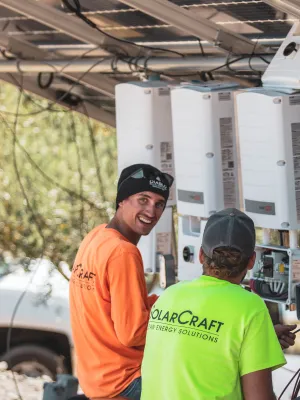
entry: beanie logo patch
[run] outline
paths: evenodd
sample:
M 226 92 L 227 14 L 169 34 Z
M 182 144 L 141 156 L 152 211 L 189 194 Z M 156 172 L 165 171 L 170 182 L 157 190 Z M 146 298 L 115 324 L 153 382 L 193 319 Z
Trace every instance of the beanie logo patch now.
M 159 189 L 163 191 L 166 191 L 168 189 L 166 185 L 162 183 L 159 177 L 157 177 L 154 181 L 153 179 L 149 181 L 150 186 L 152 186 L 154 188 Z

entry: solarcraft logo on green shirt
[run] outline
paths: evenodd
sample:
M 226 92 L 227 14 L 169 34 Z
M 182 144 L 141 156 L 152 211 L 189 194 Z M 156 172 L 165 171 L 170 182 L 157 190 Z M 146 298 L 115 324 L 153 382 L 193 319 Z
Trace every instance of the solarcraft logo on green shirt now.
M 152 330 L 163 331 L 174 334 L 185 335 L 202 339 L 203 340 L 208 340 L 214 343 L 218 342 L 220 332 L 221 332 L 224 322 L 196 315 L 190 310 L 185 310 L 177 312 L 156 308 L 154 304 L 150 314 L 150 321 L 148 326 L 148 330 Z

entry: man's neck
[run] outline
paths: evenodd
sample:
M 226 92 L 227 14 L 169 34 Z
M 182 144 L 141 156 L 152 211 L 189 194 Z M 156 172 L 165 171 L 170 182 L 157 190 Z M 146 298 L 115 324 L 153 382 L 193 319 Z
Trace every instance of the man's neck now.
M 132 231 L 124 222 L 119 220 L 117 216 L 115 215 L 109 223 L 108 222 L 107 228 L 115 229 L 116 230 L 132 243 L 135 245 L 137 245 L 139 241 L 141 236 Z
M 240 285 L 242 280 L 240 276 L 234 278 L 226 277 L 227 278 L 221 277 L 216 274 L 205 272 L 203 272 L 203 275 L 213 277 L 218 279 L 221 280 L 229 282 L 233 284 Z

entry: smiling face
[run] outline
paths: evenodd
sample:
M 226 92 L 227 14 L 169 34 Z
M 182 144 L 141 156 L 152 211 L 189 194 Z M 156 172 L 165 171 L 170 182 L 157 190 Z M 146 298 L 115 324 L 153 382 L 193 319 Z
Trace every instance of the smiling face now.
M 159 220 L 164 210 L 166 202 L 163 196 L 152 192 L 145 191 L 131 196 L 119 203 L 119 215 L 128 228 L 135 234 L 142 236 L 148 235 Z

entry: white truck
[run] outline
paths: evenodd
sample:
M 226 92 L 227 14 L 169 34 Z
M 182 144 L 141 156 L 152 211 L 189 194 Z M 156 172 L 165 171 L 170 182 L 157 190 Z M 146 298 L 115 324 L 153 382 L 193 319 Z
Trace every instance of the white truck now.
M 0 360 L 7 362 L 9 367 L 22 374 L 33 377 L 47 375 L 54 378 L 57 373 L 72 373 L 73 351 L 69 314 L 68 289 L 68 283 L 50 262 L 35 260 L 26 268 L 20 264 L 6 263 L 0 264 Z M 65 268 L 65 274 L 69 269 Z M 8 348 L 8 338 L 10 343 Z

